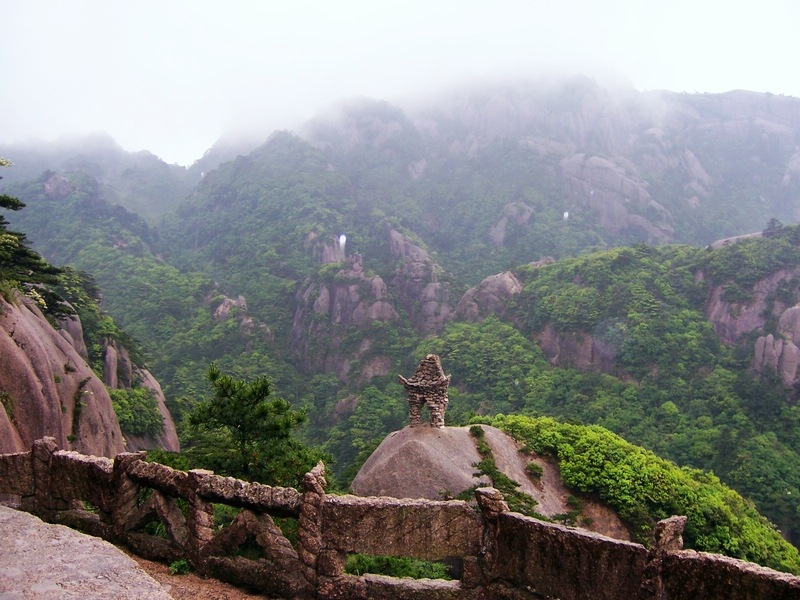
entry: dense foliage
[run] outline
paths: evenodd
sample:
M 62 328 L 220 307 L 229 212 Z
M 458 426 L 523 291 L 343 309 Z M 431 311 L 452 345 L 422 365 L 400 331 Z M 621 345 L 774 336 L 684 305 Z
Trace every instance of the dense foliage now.
M 153 391 L 148 388 L 138 387 L 131 389 L 109 389 L 112 405 L 123 433 L 136 436 L 149 436 L 154 438 L 163 432 L 163 420 L 158 408 L 157 402 Z
M 244 381 L 222 373 L 213 363 L 208 369 L 207 376 L 213 391 L 213 396 L 198 403 L 188 416 L 190 428 L 186 443 L 185 453 L 193 464 L 226 475 L 267 484 L 299 487 L 304 474 L 311 470 L 318 461 L 329 459 L 328 456 L 299 442 L 291 433 L 306 417 L 304 411 L 294 410 L 289 402 L 281 398 L 272 398 L 272 383 L 265 377 Z
M 44 314 L 56 326 L 61 319 L 76 314 L 80 317 L 90 363 L 97 376 L 102 378 L 104 345 L 113 339 L 125 345 L 136 364 L 142 364 L 142 358 L 133 339 L 100 309 L 100 292 L 91 275 L 67 267 L 60 269 L 51 265 L 28 245 L 25 234 L 9 231 L 6 227 L 8 223 L 0 214 L 0 289 L 9 300 L 13 300 L 12 290 L 20 291 L 35 300 Z M 134 385 L 133 389 L 108 390 L 123 433 L 141 436 L 157 436 L 163 429 L 163 420 L 152 390 Z M 0 194 L 0 207 L 15 210 L 23 209 L 26 205 L 15 197 Z M 0 166 L 9 166 L 9 162 L 0 157 Z
M 557 458 L 563 480 L 572 488 L 583 493 L 595 494 L 615 508 L 623 519 L 632 524 L 636 533 L 645 538 L 657 520 L 676 514 L 688 516 L 684 537 L 686 547 L 733 556 L 772 567 L 779 570 L 800 574 L 800 553 L 782 538 L 772 525 L 757 512 L 753 504 L 722 484 L 713 474 L 689 468 L 681 468 L 629 443 L 599 426 L 580 426 L 562 423 L 546 417 L 536 418 L 500 415 L 489 421 L 526 444 L 529 450 Z
M 52 314 L 64 314 L 58 296 L 47 286 L 54 284 L 60 270 L 49 264 L 35 251 L 30 247 L 25 234 L 8 229 L 9 222 L 0 213 L 0 281 L 3 285 L 0 289 L 8 300 L 12 289 L 17 289 L 33 298 L 44 311 L 50 310 Z M 18 211 L 25 207 L 24 203 L 17 198 L 6 194 L 0 194 L 0 209 Z M 0 167 L 10 166 L 10 162 L 0 156 Z

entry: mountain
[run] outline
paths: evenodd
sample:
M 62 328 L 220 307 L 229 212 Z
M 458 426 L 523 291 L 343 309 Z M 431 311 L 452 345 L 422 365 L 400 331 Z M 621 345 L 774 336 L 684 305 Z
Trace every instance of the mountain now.
M 797 544 L 800 447 L 794 309 L 799 302 L 797 240 L 797 220 L 800 99 L 738 91 L 710 96 L 605 88 L 586 78 L 466 89 L 406 109 L 370 99 L 348 102 L 310 122 L 301 135 L 278 131 L 250 152 L 222 147 L 177 202 L 169 178 L 135 179 L 135 195 L 164 208 L 162 221 L 118 205 L 113 170 L 84 172 L 35 163 L 52 171 L 6 186 L 29 205 L 12 220 L 49 260 L 92 272 L 103 292 L 103 307 L 139 342 L 176 418 L 207 392 L 202 376 L 211 361 L 243 378 L 269 374 L 279 393 L 310 413 L 305 435 L 335 454 L 340 481 L 344 486 L 388 432 L 402 428 L 405 411 L 396 374 L 411 372 L 420 356 L 437 352 L 453 375 L 451 425 L 494 414 L 546 415 L 601 425 L 684 466 L 711 470 L 755 503 Z
M 45 171 L 64 173 L 81 173 L 94 179 L 109 203 L 124 207 L 149 221 L 156 221 L 185 197 L 200 178 L 201 173 L 175 165 L 169 165 L 148 151 L 126 152 L 107 134 L 96 133 L 91 135 L 63 139 L 50 143 L 38 143 L 0 144 L 0 156 L 13 157 L 14 168 L 4 170 L 2 186 L 40 178 Z M 214 159 L 210 157 L 204 162 Z

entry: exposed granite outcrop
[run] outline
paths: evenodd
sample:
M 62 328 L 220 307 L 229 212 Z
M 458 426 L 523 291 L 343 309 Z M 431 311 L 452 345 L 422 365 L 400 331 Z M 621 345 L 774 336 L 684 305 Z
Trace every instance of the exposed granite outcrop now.
M 151 390 L 162 419 L 162 432 L 155 436 L 136 436 L 129 434 L 124 434 L 124 441 L 126 450 L 131 451 L 159 448 L 169 451 L 176 452 L 180 451 L 180 445 L 175 424 L 172 416 L 166 405 L 166 399 L 160 384 L 149 371 L 134 364 L 126 347 L 113 339 L 107 338 L 104 343 L 103 370 L 103 383 L 108 387 L 114 389 L 130 389 L 136 387 L 142 387 Z M 74 318 L 77 322 L 81 340 L 83 339 L 82 330 L 79 319 Z
M 443 270 L 424 249 L 414 243 L 410 237 L 390 228 L 387 232 L 391 255 L 400 261 L 391 282 L 395 297 L 407 313 L 414 328 L 422 335 L 440 333 L 450 315 L 450 284 L 439 280 Z
M 2 361 L 0 372 L 0 390 L 5 410 L 0 411 L 0 452 L 21 452 L 37 439 L 47 435 L 55 437 L 59 445 L 90 454 L 112 456 L 125 449 L 122 433 L 112 407 L 109 395 L 103 382 L 95 376 L 84 359 L 68 339 L 57 332 L 48 322 L 32 300 L 19 296 L 14 304 L 0 298 L 0 354 Z
M 351 484 L 352 491 L 359 496 L 388 496 L 398 498 L 422 498 L 435 500 L 458 495 L 477 485 L 490 485 L 489 479 L 476 473 L 475 465 L 482 460 L 468 427 L 447 427 L 440 429 L 425 427 L 407 427 L 388 435 L 362 466 Z M 571 511 L 566 499 L 575 493 L 568 490 L 561 478 L 557 463 L 523 453 L 519 444 L 511 437 L 494 427 L 483 425 L 486 440 L 492 451 L 492 455 L 499 470 L 519 485 L 519 490 L 536 500 L 538 513 L 548 517 L 565 514 Z M 581 514 L 586 518 L 581 526 L 589 530 L 621 540 L 631 540 L 631 533 L 612 509 L 592 498 L 584 498 Z M 542 469 L 542 476 L 536 481 L 532 480 L 527 469 L 529 462 L 536 462 Z
M 367 274 L 364 269 L 361 254 L 350 255 L 347 261 L 331 280 L 308 282 L 298 290 L 296 301 L 298 307 L 294 315 L 292 331 L 292 346 L 294 351 L 304 357 L 303 366 L 307 372 L 332 372 L 342 379 L 348 377 L 351 361 L 366 360 L 369 364 L 368 374 L 372 376 L 388 374 L 391 362 L 380 356 L 367 356 L 373 349 L 374 342 L 368 336 L 362 339 L 356 348 L 344 349 L 343 344 L 351 326 L 365 329 L 373 322 L 391 322 L 399 317 L 389 300 L 387 286 L 380 276 Z
M 513 273 L 509 271 L 487 277 L 477 286 L 467 290 L 457 305 L 453 313 L 453 318 L 470 322 L 477 322 L 493 314 L 503 317 L 507 315 L 509 302 L 523 291 L 523 285 Z
M 649 242 L 664 242 L 672 239 L 674 232 L 671 214 L 649 195 L 646 181 L 628 167 L 629 163 L 620 164 L 621 159 L 615 161 L 600 157 L 583 154 L 575 154 L 561 161 L 562 177 L 564 189 L 572 205 L 591 212 L 597 215 L 600 225 L 606 229 L 616 233 L 629 228 L 638 228 L 646 233 Z M 646 212 L 648 217 L 641 216 Z
M 507 228 L 509 224 L 524 225 L 528 224 L 531 218 L 534 214 L 534 209 L 523 202 L 514 202 L 505 206 L 501 217 L 488 231 L 488 235 L 489 239 L 494 246 L 503 247 L 505 242 Z

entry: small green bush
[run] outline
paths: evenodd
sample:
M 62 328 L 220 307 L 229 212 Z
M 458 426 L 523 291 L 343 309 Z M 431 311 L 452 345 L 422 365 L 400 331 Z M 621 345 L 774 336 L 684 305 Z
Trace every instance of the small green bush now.
M 163 430 L 163 419 L 158 409 L 158 405 L 153 390 L 146 388 L 136 388 L 132 389 L 110 389 L 109 393 L 111 397 L 113 408 L 119 421 L 120 427 L 125 434 L 137 435 L 158 436 Z
M 184 575 L 190 573 L 192 570 L 191 566 L 186 559 L 182 559 L 172 562 L 169 566 L 169 571 L 171 575 Z
M 352 575 L 361 575 L 367 573 L 377 574 L 395 577 L 404 577 L 416 579 L 426 578 L 437 579 L 451 579 L 444 564 L 417 559 L 403 557 L 375 556 L 360 554 L 353 554 L 348 557 L 345 568 L 345 573 Z
M 540 479 L 543 475 L 543 469 L 538 463 L 532 462 L 527 465 L 527 469 L 529 473 L 532 477 L 536 479 Z

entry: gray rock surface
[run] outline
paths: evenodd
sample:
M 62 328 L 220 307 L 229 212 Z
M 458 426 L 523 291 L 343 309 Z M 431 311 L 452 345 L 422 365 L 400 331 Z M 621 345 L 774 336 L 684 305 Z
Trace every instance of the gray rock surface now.
M 36 517 L 0 505 L 0 600 L 10 600 L 40 598 L 67 600 L 75 599 L 156 600 L 170 600 L 171 596 L 130 558 L 114 546 L 98 538 L 91 537 L 60 525 L 46 524 Z

